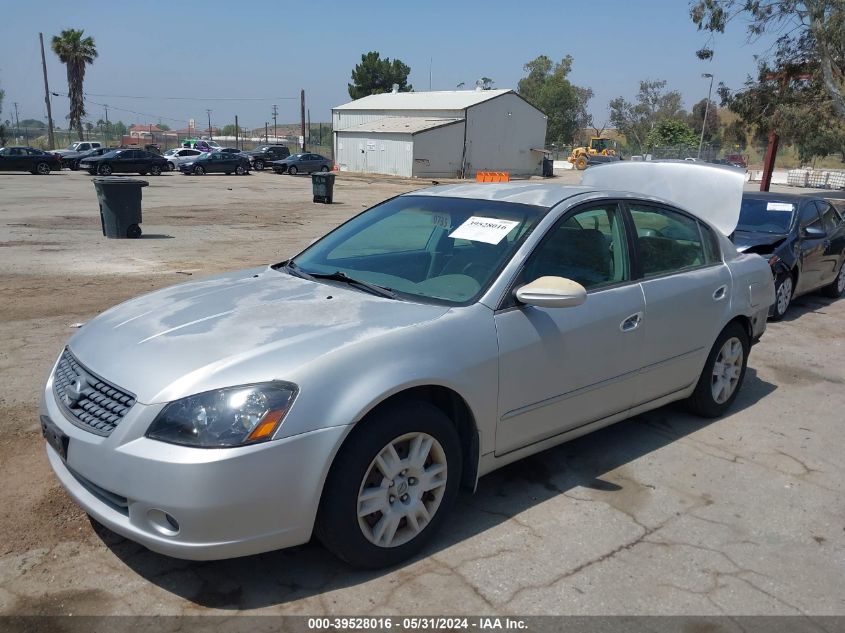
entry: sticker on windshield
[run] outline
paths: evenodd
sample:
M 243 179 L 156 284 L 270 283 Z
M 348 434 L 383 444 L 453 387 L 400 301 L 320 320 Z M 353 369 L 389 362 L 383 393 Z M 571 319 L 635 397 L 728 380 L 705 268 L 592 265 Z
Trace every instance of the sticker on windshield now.
M 795 206 L 791 203 L 769 202 L 766 207 L 767 211 L 773 211 L 792 212 Z
M 514 221 L 472 216 L 462 224 L 449 235 L 450 238 L 464 239 L 492 244 L 497 244 L 520 222 Z
M 451 228 L 451 216 L 446 213 L 442 213 L 436 212 L 431 215 L 432 220 L 432 224 L 436 226 L 447 230 Z

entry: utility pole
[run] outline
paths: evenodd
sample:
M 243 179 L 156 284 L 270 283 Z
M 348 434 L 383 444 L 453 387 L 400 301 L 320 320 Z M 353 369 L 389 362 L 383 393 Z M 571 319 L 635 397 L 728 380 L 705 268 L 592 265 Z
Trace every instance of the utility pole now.
M 110 125 L 108 117 L 108 105 L 104 103 L 105 117 L 105 126 L 106 137 L 105 139 L 107 147 L 110 142 Z
M 699 159 L 701 158 L 701 154 L 705 130 L 706 128 L 707 118 L 712 91 L 713 79 L 713 74 L 709 73 L 703 73 L 702 78 L 709 78 L 710 80 L 707 100 L 705 106 L 704 118 L 703 120 L 701 133 L 697 157 Z
M 301 91 L 301 136 L 302 140 L 301 147 L 301 151 L 306 151 L 305 136 L 306 132 L 305 111 L 305 92 L 303 88 Z
M 48 122 L 48 141 L 51 149 L 55 148 L 53 123 L 49 88 L 48 83 L 45 54 L 44 50 L 43 33 L 39 33 L 43 74 L 45 91 L 45 101 L 47 110 Z
M 15 121 L 15 132 L 16 142 L 17 144 L 17 139 L 20 135 L 19 121 L 18 108 L 18 103 L 14 101 Z
M 273 108 L 272 115 L 274 123 L 274 136 L 275 142 L 278 142 L 277 125 L 277 118 L 278 110 L 277 105 L 274 104 L 272 107 Z
M 238 119 L 238 115 L 235 115 L 235 147 L 236 149 L 240 149 L 239 144 L 238 146 L 239 130 Z
M 208 109 L 206 110 L 208 117 L 208 122 L 209 140 L 213 140 L 213 136 L 211 123 L 211 119 L 210 117 L 212 110 Z
M 311 137 L 310 139 L 311 131 L 310 109 L 309 107 L 307 110 L 307 123 L 306 127 L 308 138 L 308 143 L 311 144 Z
M 267 122 L 265 122 L 265 143 L 268 143 L 269 141 L 269 136 L 268 127 L 269 123 Z

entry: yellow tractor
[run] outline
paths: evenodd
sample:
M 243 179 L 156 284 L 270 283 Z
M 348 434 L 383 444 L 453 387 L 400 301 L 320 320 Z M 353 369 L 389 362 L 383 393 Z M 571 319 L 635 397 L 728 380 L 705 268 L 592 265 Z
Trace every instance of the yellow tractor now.
M 567 161 L 573 164 L 576 169 L 583 170 L 590 164 L 610 162 L 616 160 L 620 160 L 621 156 L 618 155 L 616 142 L 606 137 L 591 137 L 589 147 L 574 147 Z

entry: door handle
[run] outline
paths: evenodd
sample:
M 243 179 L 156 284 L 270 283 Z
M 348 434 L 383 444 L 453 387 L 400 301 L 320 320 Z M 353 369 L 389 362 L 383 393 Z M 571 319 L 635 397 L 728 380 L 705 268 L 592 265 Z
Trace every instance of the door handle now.
M 716 301 L 722 300 L 726 295 L 726 286 L 724 285 L 716 289 L 713 294 L 713 299 Z
M 623 332 L 627 332 L 631 331 L 635 329 L 639 326 L 642 321 L 643 317 L 643 312 L 638 312 L 626 318 L 620 325 L 620 330 Z

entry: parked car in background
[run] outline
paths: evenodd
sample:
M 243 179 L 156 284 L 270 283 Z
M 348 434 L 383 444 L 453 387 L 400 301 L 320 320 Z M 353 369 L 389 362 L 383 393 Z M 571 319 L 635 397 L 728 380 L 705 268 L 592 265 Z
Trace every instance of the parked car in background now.
M 284 145 L 265 145 L 244 153 L 249 157 L 252 166 L 258 171 L 262 171 L 266 165 L 273 161 L 284 159 L 291 155 L 288 147 Z
M 189 148 L 173 148 L 165 152 L 163 156 L 168 162 L 168 170 L 172 171 L 179 168 L 180 165 L 186 162 L 192 162 L 198 158 L 203 153 L 201 150 Z
M 141 175 L 151 174 L 157 176 L 168 169 L 168 161 L 162 156 L 143 150 L 133 149 L 119 149 L 107 152 L 100 156 L 90 157 L 82 159 L 79 164 L 80 168 L 88 171 L 93 175 L 107 176 L 116 173 L 137 173 Z
M 461 487 L 473 490 L 479 477 L 511 462 L 672 401 L 683 401 L 695 413 L 712 418 L 727 412 L 741 389 L 752 344 L 763 334 L 774 291 L 768 264 L 758 256 L 740 254 L 714 224 L 663 199 L 615 190 L 521 182 L 440 186 L 400 195 L 359 214 L 288 261 L 182 284 L 125 302 L 89 320 L 59 352 L 42 394 L 40 417 L 51 467 L 70 495 L 93 518 L 115 532 L 169 556 L 205 560 L 247 555 L 306 543 L 314 536 L 349 564 L 370 568 L 394 565 L 415 555 L 445 523 Z M 700 187 L 699 198 L 720 182 Z
M 75 171 L 79 169 L 79 164 L 84 158 L 100 156 L 112 150 L 112 148 L 104 147 L 97 148 L 79 152 L 73 152 L 67 153 L 61 156 L 62 167 Z
M 216 151 L 224 153 L 237 154 L 245 154 L 242 150 L 235 148 L 223 147 L 218 150 L 214 150 Z
M 54 170 L 61 171 L 61 158 L 53 152 L 46 152 L 36 148 L 15 146 L 0 148 L 0 171 L 26 171 L 33 174 L 46 175 Z
M 845 223 L 835 207 L 822 198 L 766 192 L 749 192 L 744 194 L 739 220 L 732 239 L 740 252 L 760 254 L 769 262 L 775 279 L 776 301 L 771 310 L 771 319 L 782 319 L 794 297 L 820 289 L 827 297 L 840 297 L 845 290 Z
M 82 141 L 78 141 L 70 144 L 66 149 L 54 150 L 54 153 L 62 156 L 66 154 L 77 152 L 82 152 L 101 147 L 101 143 L 97 142 Z
M 207 173 L 219 173 L 243 175 L 247 174 L 250 169 L 250 163 L 247 157 L 237 154 L 218 152 L 213 152 L 202 154 L 191 161 L 181 163 L 179 167 L 181 172 L 186 175 L 204 175 Z
M 317 171 L 330 171 L 333 165 L 332 161 L 320 155 L 311 153 L 299 153 L 290 156 L 282 160 L 271 162 L 272 170 L 279 174 L 286 173 L 290 175 L 294 175 L 298 173 L 311 173 Z

